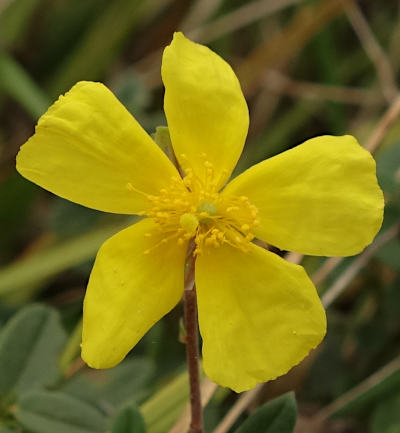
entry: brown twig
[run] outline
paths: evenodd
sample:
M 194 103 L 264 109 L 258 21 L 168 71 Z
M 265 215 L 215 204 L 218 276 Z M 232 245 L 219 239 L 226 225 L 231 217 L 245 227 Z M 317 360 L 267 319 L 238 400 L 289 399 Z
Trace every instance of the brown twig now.
M 189 377 L 191 413 L 191 422 L 190 427 L 192 433 L 204 433 L 200 386 L 199 363 L 198 337 L 197 318 L 197 303 L 196 292 L 194 284 L 194 277 L 195 259 L 192 252 L 192 248 L 189 248 L 188 267 L 188 271 L 185 280 L 184 294 L 183 298 L 184 306 L 184 313 L 186 336 L 186 354 Z

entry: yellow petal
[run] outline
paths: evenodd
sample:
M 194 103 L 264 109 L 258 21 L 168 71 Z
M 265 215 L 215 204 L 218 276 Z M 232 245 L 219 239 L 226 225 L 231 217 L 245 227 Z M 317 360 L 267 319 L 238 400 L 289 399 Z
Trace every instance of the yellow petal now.
M 252 204 L 258 208 L 260 224 L 254 231 L 255 235 L 269 243 L 283 249 L 311 255 L 344 256 L 356 254 L 371 242 L 382 224 L 384 202 L 382 192 L 377 183 L 375 161 L 369 152 L 362 148 L 352 136 L 322 136 L 311 139 L 296 147 L 255 165 L 233 180 L 224 190 L 224 194 L 247 196 Z
M 109 212 L 133 214 L 143 210 L 149 205 L 145 196 L 133 190 L 130 185 L 148 194 L 157 194 L 177 171 L 148 135 L 111 92 L 102 83 L 86 82 L 78 82 L 66 95 L 59 98 L 39 120 L 35 133 L 22 147 L 17 157 L 17 170 L 26 178 L 46 189 L 64 198 L 88 207 Z
M 274 254 L 254 245 L 247 254 L 226 244 L 198 257 L 196 265 L 196 284 L 197 288 L 200 330 L 203 340 L 203 364 L 206 374 L 215 382 L 239 392 L 252 388 L 258 383 L 274 379 L 283 374 L 297 364 L 314 348 L 319 344 L 326 332 L 326 317 L 315 288 L 301 266 L 291 264 Z
M 219 56 L 206 47 L 195 43 L 186 38 L 182 33 L 175 33 L 172 43 L 165 49 L 162 62 L 162 77 L 165 87 L 164 107 L 170 131 L 173 148 L 179 161 L 184 168 L 190 166 L 199 177 L 204 180 L 206 176 L 205 160 L 209 161 L 213 166 L 215 183 L 220 187 L 226 182 L 238 159 L 243 147 L 248 128 L 248 109 L 237 78 L 230 66 Z M 188 161 L 181 157 L 182 153 L 187 156 Z
M 178 245 L 175 238 L 155 246 L 163 238 L 153 221 L 145 219 L 115 235 L 103 244 L 98 253 L 90 278 L 84 302 L 82 345 L 82 357 L 87 364 L 94 368 L 109 368 L 119 363 L 131 349 L 154 324 L 177 304 L 183 294 L 184 265 L 187 245 Z M 146 254 L 146 249 L 155 248 Z M 152 234 L 149 238 L 146 233 Z

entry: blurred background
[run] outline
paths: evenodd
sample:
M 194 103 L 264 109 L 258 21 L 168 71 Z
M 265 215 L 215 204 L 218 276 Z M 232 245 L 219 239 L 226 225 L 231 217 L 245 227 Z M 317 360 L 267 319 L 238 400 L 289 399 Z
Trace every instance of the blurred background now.
M 209 403 L 205 410 L 206 432 L 231 432 L 262 403 L 290 390 L 295 390 L 298 408 L 296 433 L 400 432 L 400 255 L 399 232 L 400 206 L 400 119 L 399 75 L 400 63 L 400 2 L 396 0 L 375 1 L 321 0 L 0 0 L 0 432 L 76 433 L 69 420 L 79 412 L 87 422 L 85 433 L 104 432 L 109 424 L 130 415 L 138 424 L 137 430 L 119 430 L 113 426 L 113 432 L 141 432 L 143 417 L 148 433 L 185 432 L 181 415 L 188 400 L 184 345 L 178 340 L 182 308 L 178 307 L 153 328 L 121 365 L 109 371 L 90 371 L 79 358 L 82 299 L 96 251 L 106 238 L 132 222 L 132 218 L 93 211 L 60 199 L 23 179 L 15 170 L 15 157 L 19 148 L 33 132 L 36 121 L 56 98 L 79 80 L 98 80 L 107 84 L 149 133 L 166 123 L 162 109 L 163 91 L 160 75 L 161 53 L 177 29 L 194 40 L 207 45 L 227 60 L 238 74 L 249 106 L 251 125 L 246 146 L 235 174 L 253 164 L 320 134 L 352 134 L 376 156 L 379 182 L 386 196 L 385 222 L 375 242 L 358 257 L 344 259 L 288 256 L 289 261 L 301 262 L 315 282 L 328 312 L 328 333 L 324 343 L 301 364 L 284 377 L 240 396 L 205 381 L 203 385 Z M 35 399 L 28 394 L 33 389 L 40 390 Z M 50 415 L 58 422 L 57 426 L 47 422 Z

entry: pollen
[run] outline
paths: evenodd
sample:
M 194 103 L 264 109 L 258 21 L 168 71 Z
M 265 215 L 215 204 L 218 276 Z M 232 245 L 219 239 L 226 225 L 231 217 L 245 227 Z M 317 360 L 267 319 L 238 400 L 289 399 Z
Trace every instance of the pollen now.
M 203 161 L 202 166 L 206 169 L 199 173 L 191 166 L 187 155 L 180 155 L 180 160 L 185 174 L 182 180 L 176 177 L 171 179 L 170 184 L 163 187 L 157 195 L 148 195 L 149 206 L 147 210 L 141 213 L 152 219 L 157 225 L 161 233 L 161 240 L 146 251 L 145 254 L 149 254 L 160 246 L 171 241 L 183 246 L 191 239 L 195 242 L 194 255 L 206 254 L 208 250 L 228 245 L 247 252 L 254 237 L 253 230 L 257 224 L 258 209 L 252 205 L 247 196 L 232 197 L 221 194 L 217 191 L 216 170 L 205 153 L 198 157 Z M 127 183 L 126 188 L 130 191 L 139 192 L 131 183 Z M 151 233 L 146 233 L 146 237 L 151 237 Z

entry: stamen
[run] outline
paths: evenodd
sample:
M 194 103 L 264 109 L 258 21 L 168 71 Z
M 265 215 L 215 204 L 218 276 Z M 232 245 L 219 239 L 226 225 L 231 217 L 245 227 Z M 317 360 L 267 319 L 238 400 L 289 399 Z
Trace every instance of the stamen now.
M 194 238 L 195 244 L 194 255 L 206 254 L 208 249 L 221 247 L 225 244 L 247 253 L 254 238 L 253 230 L 259 222 L 257 218 L 258 210 L 249 200 L 247 196 L 233 197 L 226 197 L 218 193 L 216 176 L 214 166 L 203 152 L 200 156 L 204 168 L 199 176 L 185 154 L 180 154 L 180 161 L 185 174 L 183 180 L 175 176 L 171 179 L 170 184 L 160 190 L 158 195 L 148 195 L 137 189 L 130 183 L 125 184 L 128 190 L 137 192 L 147 197 L 150 203 L 150 209 L 140 214 L 146 215 L 156 223 L 163 238 L 144 253 L 147 254 L 172 239 L 176 239 L 177 245 L 184 245 L 189 239 Z M 219 176 L 226 176 L 228 171 L 224 170 Z M 146 233 L 145 237 L 151 238 L 152 233 Z

